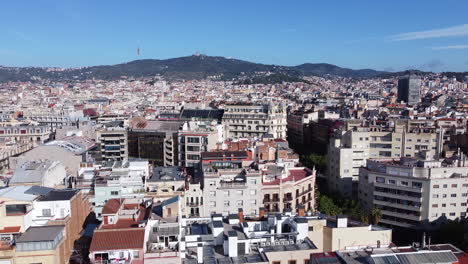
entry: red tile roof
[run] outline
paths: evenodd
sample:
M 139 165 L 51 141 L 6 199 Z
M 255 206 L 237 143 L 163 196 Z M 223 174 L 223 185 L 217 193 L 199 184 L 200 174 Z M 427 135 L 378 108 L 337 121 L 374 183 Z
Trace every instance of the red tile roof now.
M 111 199 L 107 201 L 107 202 L 104 206 L 102 212 L 102 214 L 114 214 L 118 212 L 120 208 L 122 203 L 123 203 L 124 199 Z
M 96 230 L 93 235 L 92 242 L 90 248 L 90 252 L 103 251 L 115 250 L 124 249 L 143 249 L 144 245 L 144 234 L 145 230 L 138 228 L 134 228 L 132 229 L 104 230 Z
M 289 172 L 289 176 L 283 179 L 282 178 L 282 183 L 288 182 L 289 181 L 296 182 L 301 180 L 311 175 L 311 174 L 308 170 L 304 168 L 299 168 L 301 169 L 290 169 Z M 270 182 L 263 182 L 263 185 L 279 185 L 280 181 L 279 179 L 276 179 Z
M 19 232 L 21 228 L 20 226 L 13 226 L 11 227 L 5 227 L 4 229 L 0 229 L 0 233 L 3 234 L 15 233 L 19 233 Z

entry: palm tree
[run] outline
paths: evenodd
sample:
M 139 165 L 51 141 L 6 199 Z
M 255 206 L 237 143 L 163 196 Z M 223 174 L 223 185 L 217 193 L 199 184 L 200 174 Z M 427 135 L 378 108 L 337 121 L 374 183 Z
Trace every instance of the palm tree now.
M 379 208 L 375 207 L 374 207 L 371 212 L 371 215 L 373 222 L 374 225 L 377 225 L 382 217 L 382 212 Z

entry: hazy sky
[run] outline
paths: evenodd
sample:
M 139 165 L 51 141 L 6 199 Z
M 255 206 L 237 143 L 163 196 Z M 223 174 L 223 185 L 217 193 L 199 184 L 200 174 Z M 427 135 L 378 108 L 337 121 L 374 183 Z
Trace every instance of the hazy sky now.
M 412 0 L 342 0 L 323 1 L 315 0 L 266 1 L 258 0 L 167 0 L 135 1 L 79 0 L 3 0 L 0 6 L 0 65 L 11 66 L 52 66 L 71 67 L 121 63 L 141 58 L 154 58 L 158 59 L 185 56 L 199 52 L 209 55 L 223 56 L 270 64 L 295 65 L 307 62 L 325 62 L 352 68 L 371 68 L 383 70 L 402 70 L 410 68 L 437 71 L 468 71 L 468 1 Z M 137 58 L 137 47 L 141 47 L 141 56 Z

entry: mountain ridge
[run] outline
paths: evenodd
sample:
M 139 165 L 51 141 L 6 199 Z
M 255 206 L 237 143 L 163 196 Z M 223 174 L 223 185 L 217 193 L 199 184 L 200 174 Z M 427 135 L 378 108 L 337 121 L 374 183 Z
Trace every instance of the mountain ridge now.
M 91 66 L 79 68 L 70 68 L 66 69 L 49 67 L 0 67 L 0 82 L 13 81 L 33 81 L 39 79 L 48 79 L 54 81 L 95 79 L 110 80 L 120 79 L 124 76 L 136 78 L 153 78 L 157 75 L 169 80 L 190 80 L 211 78 L 221 80 L 240 80 L 273 74 L 288 76 L 292 79 L 307 76 L 323 76 L 330 75 L 354 78 L 369 78 L 383 76 L 399 75 L 394 73 L 369 69 L 352 69 L 340 67 L 329 63 L 305 63 L 294 66 L 287 66 L 257 63 L 248 61 L 218 56 L 197 55 L 165 59 L 147 59 L 135 60 L 119 64 Z

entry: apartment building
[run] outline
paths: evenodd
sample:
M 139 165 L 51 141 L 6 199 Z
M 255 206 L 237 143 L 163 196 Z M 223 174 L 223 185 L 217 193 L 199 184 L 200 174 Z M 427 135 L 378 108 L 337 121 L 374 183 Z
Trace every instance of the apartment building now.
M 366 159 L 412 157 L 423 155 L 437 158 L 440 152 L 439 136 L 435 131 L 435 127 L 413 127 L 409 121 L 397 120 L 392 124 L 388 123 L 380 125 L 374 124 L 365 124 L 348 122 L 344 129 L 337 130 L 330 142 L 328 150 L 328 166 L 327 177 L 328 187 L 330 191 L 337 192 L 346 197 L 356 197 L 359 172 L 359 168 L 366 165 Z
M 111 199 L 128 198 L 140 198 L 144 196 L 145 186 L 145 182 L 149 176 L 149 165 L 147 160 L 130 160 L 125 162 L 118 161 L 105 163 L 102 167 L 98 168 L 92 167 L 85 167 L 79 172 L 81 173 L 76 182 L 77 187 L 85 189 L 89 189 L 91 194 L 90 199 L 93 209 L 99 218 L 101 217 L 101 213 L 106 202 Z M 91 184 L 87 186 L 86 184 Z
M 293 112 L 288 113 L 287 118 L 287 138 L 289 143 L 294 146 L 299 146 L 304 143 L 304 130 L 305 124 L 309 123 L 313 120 L 318 120 L 318 112 L 314 112 L 312 109 L 307 111 L 302 110 L 298 110 Z
M 0 193 L 0 200 L 4 208 L 0 208 L 0 233 L 0 257 L 4 263 L 67 263 L 75 240 L 79 238 L 82 230 L 82 225 L 89 212 L 88 196 L 77 190 L 61 190 L 35 186 L 15 186 L 4 188 Z
M 203 172 L 204 176 L 203 181 L 203 211 L 202 216 L 207 216 L 213 213 L 221 213 L 227 215 L 237 213 L 239 208 L 243 208 L 246 215 L 253 215 L 258 214 L 258 209 L 262 203 L 261 194 L 261 180 L 262 182 L 261 172 L 251 166 L 234 167 L 234 165 L 227 161 L 223 161 L 224 166 L 213 166 L 210 164 L 203 165 Z
M 13 123 L 8 124 L 0 126 L 0 140 L 15 143 L 25 143 L 32 142 L 36 146 L 44 143 L 52 139 L 53 139 L 53 132 L 49 126 L 41 125 Z
M 204 152 L 216 149 L 218 143 L 223 141 L 223 126 L 216 123 L 216 121 L 187 121 L 182 126 L 178 134 L 178 142 L 179 166 L 201 168 L 201 153 Z
M 435 160 L 431 159 L 421 160 L 413 158 L 402 158 L 398 159 L 369 159 L 365 167 L 359 169 L 359 188 L 358 197 L 364 207 L 369 208 L 376 207 L 381 209 L 383 215 L 380 223 L 394 226 L 407 227 L 426 226 L 430 227 L 444 222 L 448 219 L 453 220 L 466 217 L 468 208 L 467 204 L 468 190 L 468 167 L 461 161 Z
M 227 138 L 249 138 L 260 137 L 266 134 L 270 134 L 274 138 L 286 138 L 287 124 L 287 116 L 286 107 L 281 104 L 276 104 L 271 103 L 260 105 L 246 104 L 226 104 L 221 107 L 225 110 L 222 121 L 225 126 Z
M 130 123 L 128 135 L 128 144 L 129 156 L 135 158 L 142 158 L 147 159 L 155 166 L 176 166 L 179 164 L 178 159 L 178 132 L 184 121 L 164 120 L 149 120 L 139 117 L 133 119 Z
M 316 172 L 317 171 L 302 167 L 286 168 L 275 165 L 263 167 L 262 171 L 263 177 L 261 193 L 262 191 L 263 203 L 264 207 L 267 212 L 276 213 L 284 212 L 286 210 L 291 210 L 295 211 L 302 207 L 307 211 L 311 212 L 315 211 L 315 182 Z
M 97 139 L 96 142 L 100 147 L 101 152 L 103 161 L 112 161 L 110 160 L 118 161 L 122 161 L 128 159 L 127 136 L 127 130 L 122 127 L 108 127 L 103 129 L 96 132 Z

